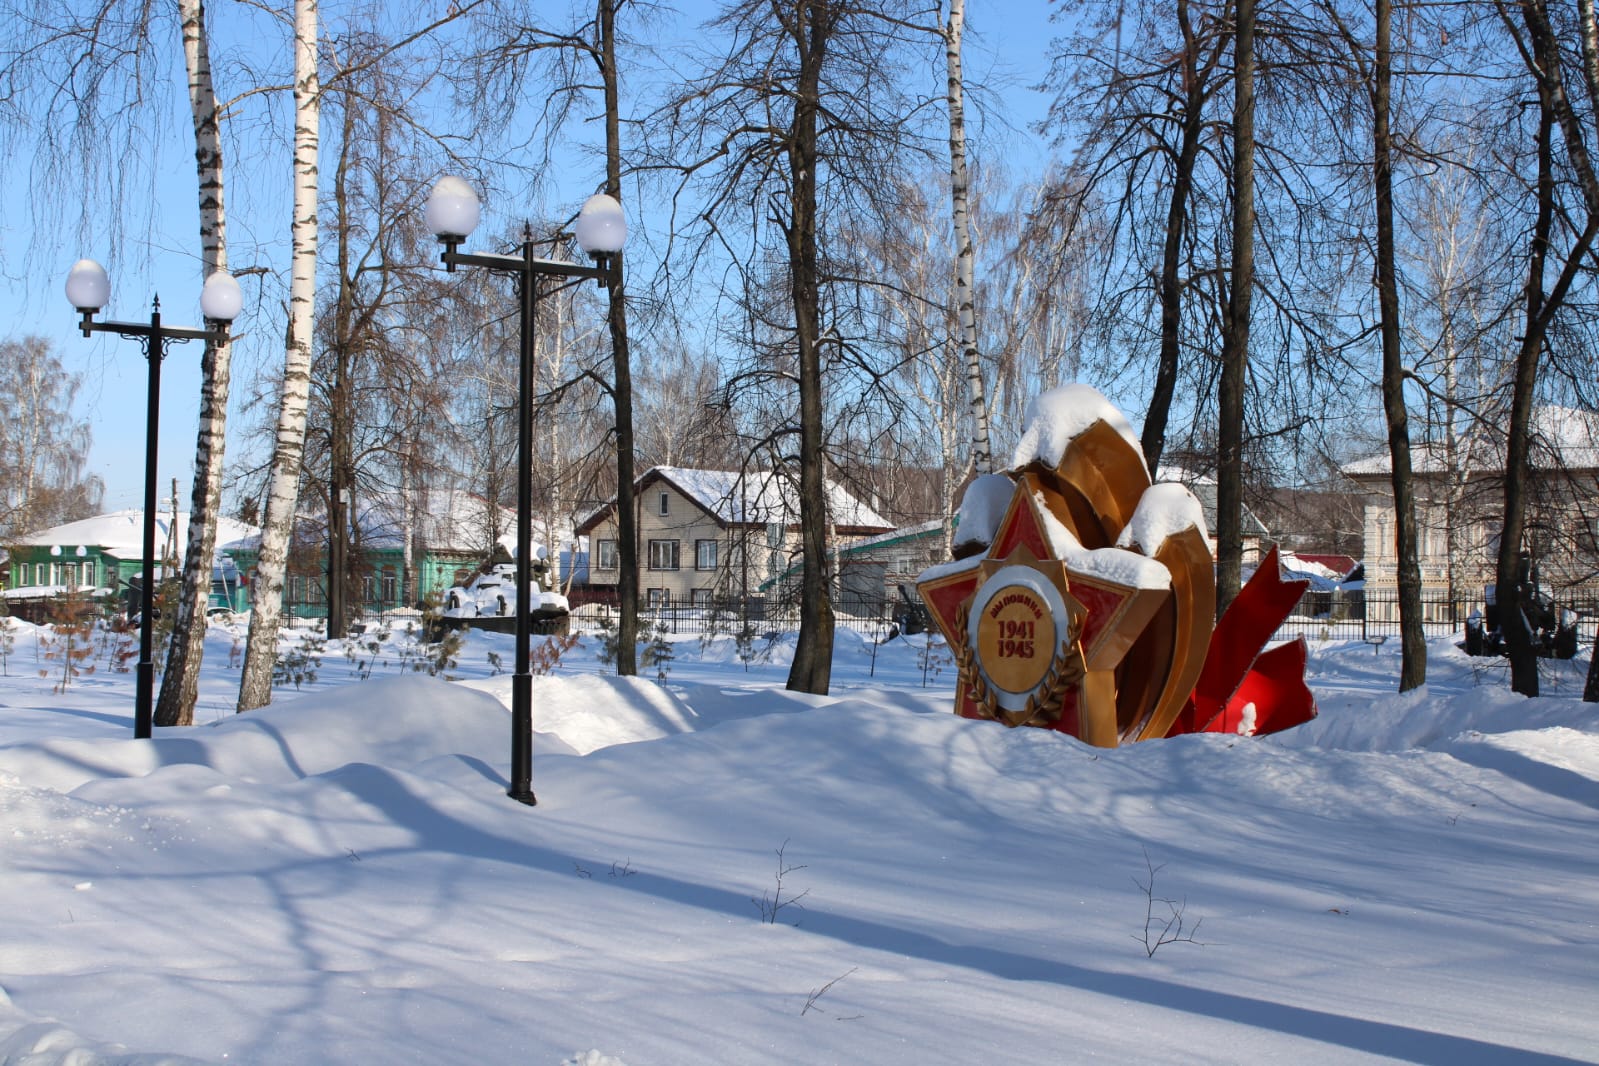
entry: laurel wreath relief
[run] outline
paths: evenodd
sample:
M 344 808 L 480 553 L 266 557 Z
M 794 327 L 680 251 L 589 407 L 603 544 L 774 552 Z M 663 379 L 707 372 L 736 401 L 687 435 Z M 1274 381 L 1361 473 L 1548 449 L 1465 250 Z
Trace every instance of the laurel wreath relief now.
M 984 717 L 1014 727 L 1026 725 L 1051 726 L 1059 720 L 1063 710 L 1064 696 L 1069 689 L 1083 680 L 1086 668 L 1078 641 L 1080 625 L 1070 626 L 1066 637 L 1061 643 L 1042 682 L 1028 698 L 1026 705 L 1020 710 L 1008 711 L 999 707 L 996 697 L 976 661 L 976 655 L 967 638 L 970 615 L 970 602 L 963 602 L 957 611 L 956 630 L 961 639 L 952 650 L 960 676 L 967 681 L 970 696 Z

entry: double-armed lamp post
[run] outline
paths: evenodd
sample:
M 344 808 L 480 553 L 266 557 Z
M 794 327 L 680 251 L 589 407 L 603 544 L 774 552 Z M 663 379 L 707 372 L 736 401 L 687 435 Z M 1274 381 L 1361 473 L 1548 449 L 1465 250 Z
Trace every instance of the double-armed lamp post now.
M 94 260 L 82 259 L 71 268 L 66 284 L 66 295 L 80 315 L 79 329 L 86 338 L 93 332 L 111 332 L 140 342 L 148 363 L 147 420 L 140 619 L 140 647 L 136 673 L 135 738 L 146 739 L 153 734 L 153 600 L 157 490 L 157 456 L 160 368 L 170 342 L 197 340 L 218 344 L 226 342 L 229 326 L 242 307 L 242 293 L 236 280 L 223 270 L 213 273 L 202 286 L 201 309 L 209 328 L 197 329 L 163 325 L 158 297 L 153 303 L 149 324 L 112 321 L 94 322 L 94 316 L 108 303 L 110 286 L 106 271 Z
M 480 207 L 476 194 L 465 180 L 447 175 L 435 185 L 425 207 L 426 224 L 444 246 L 440 259 L 451 273 L 459 266 L 481 267 L 513 278 L 520 304 L 520 361 L 518 394 L 517 513 L 515 663 L 512 684 L 512 749 L 509 797 L 530 806 L 537 802 L 531 786 L 532 731 L 530 653 L 531 631 L 530 597 L 532 462 L 532 407 L 529 394 L 534 378 L 535 320 L 539 278 L 549 276 L 594 280 L 606 287 L 610 272 L 610 256 L 621 251 L 627 235 L 626 220 L 618 200 L 603 194 L 592 196 L 584 204 L 574 225 L 577 243 L 596 261 L 591 265 L 536 257 L 533 242 L 526 230 L 519 254 L 466 254 L 457 250 L 479 223 Z

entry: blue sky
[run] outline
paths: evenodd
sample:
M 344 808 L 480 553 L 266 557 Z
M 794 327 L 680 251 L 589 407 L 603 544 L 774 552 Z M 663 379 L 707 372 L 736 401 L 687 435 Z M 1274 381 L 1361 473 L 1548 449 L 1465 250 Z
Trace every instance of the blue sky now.
M 133 232 L 113 248 L 106 223 L 85 229 L 71 221 L 36 227 L 29 199 L 38 196 L 25 158 L 4 172 L 0 220 L 0 297 L 9 312 L 11 336 L 34 334 L 49 338 L 66 367 L 84 378 L 75 413 L 93 423 L 94 441 L 88 469 L 105 479 L 107 510 L 140 505 L 143 488 L 147 368 L 137 342 L 100 334 L 86 339 L 79 334 L 62 288 L 71 263 L 82 255 L 101 260 L 112 273 L 112 301 L 103 318 L 147 322 L 152 298 L 159 296 L 165 323 L 198 326 L 200 278 L 193 168 L 176 30 L 165 107 L 169 121 L 143 139 L 152 178 L 144 190 L 122 196 Z M 1049 39 L 1058 34 L 1043 0 L 968 0 L 968 77 L 1003 84 L 1002 111 L 1019 130 L 1042 115 L 1043 99 L 1027 88 L 1044 76 Z M 228 204 L 233 263 L 280 259 L 287 250 L 288 150 L 282 145 L 257 150 L 258 159 L 230 158 Z M 187 508 L 197 416 L 199 343 L 175 344 L 163 366 L 158 471 L 163 496 L 177 478 L 182 508 Z M 248 300 L 239 321 L 228 454 L 230 469 L 247 458 L 252 445 L 242 439 L 240 409 L 257 374 L 281 360 L 282 341 L 278 316 L 252 315 Z M 1004 136 L 999 150 L 1017 173 L 1039 168 L 1047 152 L 1038 139 L 1023 132 Z M 580 169 L 550 194 L 558 208 L 576 207 L 597 177 Z M 271 62 L 285 53 L 280 41 L 244 51 L 259 62 Z M 105 197 L 114 175 L 90 174 L 91 195 Z M 489 204 L 482 231 L 502 228 Z

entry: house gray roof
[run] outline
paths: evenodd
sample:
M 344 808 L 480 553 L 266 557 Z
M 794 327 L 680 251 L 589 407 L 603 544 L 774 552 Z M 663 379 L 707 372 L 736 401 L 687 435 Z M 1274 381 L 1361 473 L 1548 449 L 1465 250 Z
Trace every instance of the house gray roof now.
M 780 522 L 787 524 L 796 521 L 799 511 L 797 490 L 788 480 L 766 470 L 734 471 L 693 469 L 657 465 L 646 472 L 635 481 L 639 492 L 655 481 L 665 481 L 723 525 L 761 525 Z M 850 530 L 888 531 L 893 524 L 830 480 L 826 485 L 830 518 L 837 526 Z M 577 532 L 586 534 L 615 508 L 615 497 L 577 523 Z

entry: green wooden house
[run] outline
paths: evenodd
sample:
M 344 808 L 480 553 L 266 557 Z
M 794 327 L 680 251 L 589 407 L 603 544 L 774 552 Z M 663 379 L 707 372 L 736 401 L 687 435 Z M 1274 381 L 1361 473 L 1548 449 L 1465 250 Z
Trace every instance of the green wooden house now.
M 50 601 L 70 590 L 93 596 L 121 595 L 143 570 L 143 510 L 128 509 L 59 525 L 14 539 L 8 547 L 5 599 L 15 614 L 41 622 Z M 247 610 L 248 598 L 235 563 L 219 550 L 213 569 L 212 609 Z M 158 574 L 165 560 L 179 566 L 187 543 L 189 514 L 178 512 L 175 524 L 171 512 L 157 517 L 155 540 Z M 253 533 L 252 528 L 225 517 L 219 521 L 218 542 L 236 541 Z
M 357 502 L 354 508 L 352 560 L 361 582 L 357 600 L 362 614 L 369 617 L 415 608 L 431 595 L 465 582 L 492 553 L 496 539 L 514 545 L 515 513 L 469 493 L 454 491 L 422 493 L 408 505 L 397 494 Z M 294 617 L 309 618 L 327 616 L 328 559 L 326 521 L 320 512 L 306 511 L 296 521 L 285 578 L 283 611 Z M 220 548 L 238 563 L 248 585 L 259 560 L 260 534 L 254 531 Z

